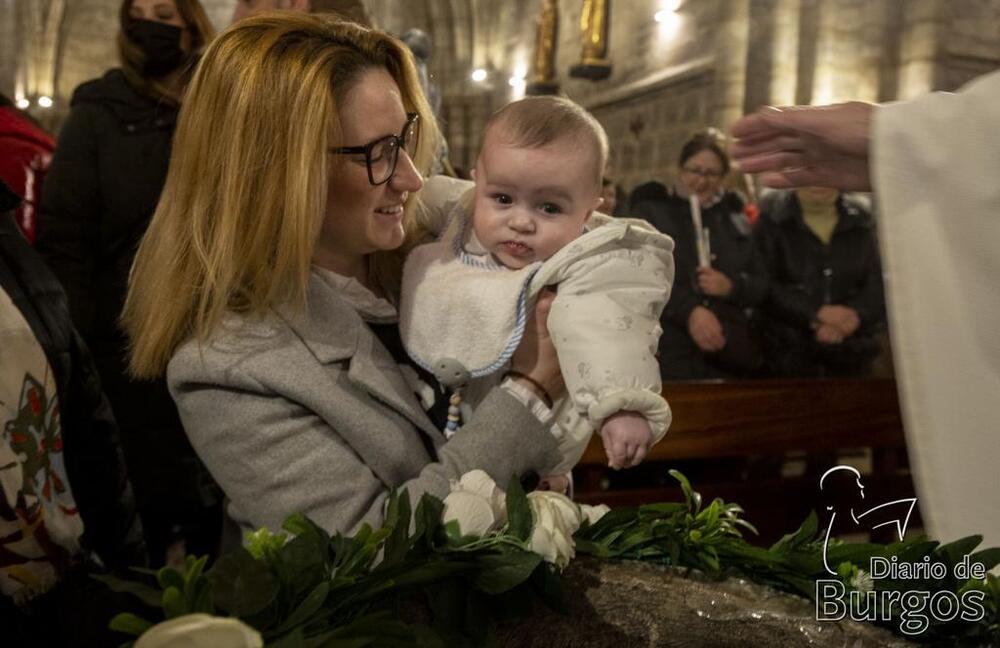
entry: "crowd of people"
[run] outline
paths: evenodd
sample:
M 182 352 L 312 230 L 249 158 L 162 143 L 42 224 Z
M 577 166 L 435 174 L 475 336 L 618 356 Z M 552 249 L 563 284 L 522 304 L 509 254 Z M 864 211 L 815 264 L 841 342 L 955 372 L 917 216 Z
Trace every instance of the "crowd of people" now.
M 630 196 L 628 214 L 646 220 L 675 240 L 675 277 L 672 295 L 663 315 L 659 357 L 663 380 L 689 380 L 776 377 L 859 377 L 869 375 L 881 348 L 878 337 L 886 326 L 881 270 L 873 216 L 864 198 L 818 187 L 766 192 L 757 204 L 751 204 L 745 195 L 726 186 L 731 164 L 722 134 L 714 128 L 694 135 L 679 151 L 677 181 L 671 187 L 655 181 L 637 186 Z
M 0 105 L 0 136 L 17 143 L 4 158 L 0 227 L 0 414 L 8 449 L 44 427 L 47 442 L 0 463 L 0 528 L 20 544 L 0 543 L 0 606 L 39 610 L 94 586 L 76 573 L 171 560 L 171 551 L 213 554 L 256 526 L 276 527 L 289 512 L 302 511 L 333 532 L 380 521 L 391 488 L 445 495 L 450 481 L 477 467 L 502 482 L 518 473 L 528 486 L 564 488 L 568 450 L 554 424 L 561 404 L 581 398 L 615 468 L 636 465 L 670 423 L 659 380 L 868 375 L 886 322 L 881 269 L 872 209 L 854 194 L 812 186 L 769 192 L 756 204 L 726 183 L 733 170 L 723 137 L 714 129 L 694 135 L 679 151 L 676 183 L 649 182 L 634 189 L 627 201 L 604 172 L 607 144 L 602 128 L 579 108 L 579 132 L 538 130 L 538 115 L 496 129 L 515 140 L 484 140 L 475 182 L 422 187 L 445 150 L 418 66 L 401 41 L 355 23 L 307 15 L 316 2 L 240 1 L 233 27 L 217 38 L 198 0 L 123 0 L 118 41 L 121 66 L 77 88 L 57 144 L 5 99 Z M 449 381 L 439 367 L 416 360 L 403 324 L 407 254 L 442 231 L 451 209 L 470 221 L 447 247 L 465 264 L 515 277 L 516 329 L 498 355 L 506 368 L 473 399 L 450 401 L 467 383 Z M 624 310 L 600 329 L 601 303 L 568 320 L 569 296 L 536 286 L 534 308 L 517 300 L 545 263 L 596 250 L 624 262 L 616 279 L 633 293 L 606 298 Z M 591 347 L 571 364 L 590 394 L 560 368 L 567 338 L 587 326 L 586 347 L 602 336 L 635 337 L 635 362 L 603 382 L 631 388 L 627 396 L 609 395 L 602 381 L 590 380 Z M 549 273 L 604 298 L 598 274 L 576 264 L 577 275 Z M 566 181 L 535 188 L 525 160 Z M 594 212 L 645 220 L 611 241 L 614 220 Z M 645 286 L 632 270 L 642 264 L 642 249 L 660 286 Z M 598 142 L 591 157 L 568 153 L 581 139 Z M 24 457 L 43 467 L 45 493 L 39 491 Z M 38 631 L 29 614 L 13 632 L 24 638 Z M 659 318 L 661 330 L 656 355 L 647 352 Z M 298 14 L 254 14 L 275 7 L 305 10 Z M 541 111 L 565 110 L 551 101 Z

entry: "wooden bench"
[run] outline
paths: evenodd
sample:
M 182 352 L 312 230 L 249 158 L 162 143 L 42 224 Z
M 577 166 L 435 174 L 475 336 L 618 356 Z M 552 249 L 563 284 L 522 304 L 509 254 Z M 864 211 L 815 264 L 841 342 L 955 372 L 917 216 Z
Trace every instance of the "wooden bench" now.
M 667 383 L 662 392 L 673 410 L 673 423 L 665 438 L 652 449 L 645 462 L 662 462 L 664 471 L 675 461 L 769 456 L 783 456 L 792 451 L 818 455 L 834 455 L 837 450 L 872 447 L 872 473 L 864 479 L 869 492 L 880 498 L 912 496 L 913 490 L 905 459 L 905 442 L 895 382 L 887 379 L 804 379 L 715 382 Z M 817 505 L 817 474 L 807 474 L 798 479 L 768 478 L 753 482 L 733 478 L 693 484 L 707 498 L 719 496 L 729 501 L 739 501 L 758 525 L 782 527 L 762 529 L 762 538 L 780 537 Z M 654 486 L 606 491 L 609 472 L 601 440 L 595 436 L 574 472 L 578 500 L 590 503 L 605 502 L 619 507 L 679 497 L 679 490 L 674 487 Z

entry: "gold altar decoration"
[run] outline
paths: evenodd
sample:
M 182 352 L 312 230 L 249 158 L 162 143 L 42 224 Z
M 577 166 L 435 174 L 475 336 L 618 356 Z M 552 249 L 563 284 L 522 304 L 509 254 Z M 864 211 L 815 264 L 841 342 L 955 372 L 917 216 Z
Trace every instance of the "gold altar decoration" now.
M 582 32 L 583 46 L 580 63 L 572 67 L 570 71 L 570 76 L 594 80 L 601 80 L 606 78 L 610 75 L 612 68 L 611 61 L 607 58 L 610 12 L 610 0 L 584 0 L 582 10 L 580 27 Z
M 559 86 L 555 78 L 555 63 L 557 43 L 559 14 L 557 0 L 541 0 L 541 12 L 536 22 L 536 39 L 531 76 L 526 88 L 526 95 L 539 95 L 558 94 Z

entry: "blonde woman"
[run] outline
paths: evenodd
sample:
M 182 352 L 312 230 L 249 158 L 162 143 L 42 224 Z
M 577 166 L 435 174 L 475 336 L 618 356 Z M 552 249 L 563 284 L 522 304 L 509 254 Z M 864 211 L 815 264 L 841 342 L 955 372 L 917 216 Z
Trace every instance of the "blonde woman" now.
M 118 52 L 121 66 L 77 88 L 44 186 L 36 246 L 65 288 L 73 321 L 91 350 L 118 424 L 153 562 L 160 565 L 179 531 L 191 551 L 208 552 L 218 545 L 218 526 L 205 523 L 220 518 L 221 498 L 188 443 L 164 381 L 143 382 L 128 380 L 125 363 L 126 340 L 118 324 L 135 250 L 150 221 L 166 177 L 180 102 L 198 54 L 215 34 L 198 0 L 123 0 L 119 7 Z
M 136 258 L 124 318 L 132 340 L 132 371 L 143 378 L 165 372 L 191 442 L 229 497 L 228 515 L 241 527 L 278 526 L 287 514 L 302 510 L 330 531 L 349 532 L 364 521 L 379 524 L 390 487 L 404 487 L 413 499 L 425 492 L 445 496 L 450 480 L 479 467 L 503 485 L 512 475 L 547 471 L 560 460 L 541 396 L 559 396 L 563 389 L 541 306 L 512 363 L 524 376 L 494 389 L 460 434 L 447 441 L 427 410 L 441 414 L 440 390 L 407 364 L 398 337 L 394 301 L 399 279 L 399 262 L 423 178 L 440 138 L 406 46 L 383 33 L 316 15 L 272 14 L 244 19 L 219 37 L 205 53 L 182 111 L 165 192 Z

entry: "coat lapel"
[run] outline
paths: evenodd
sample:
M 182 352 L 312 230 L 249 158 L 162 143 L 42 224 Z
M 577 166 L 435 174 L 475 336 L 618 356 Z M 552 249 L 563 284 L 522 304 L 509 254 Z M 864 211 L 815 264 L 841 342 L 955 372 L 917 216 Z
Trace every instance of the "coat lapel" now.
M 436 428 L 420 406 L 415 395 L 403 376 L 396 362 L 349 303 L 337 294 L 336 290 L 314 274 L 310 278 L 307 307 L 304 313 L 285 304 L 276 308 L 278 314 L 300 338 L 321 364 L 349 361 L 348 377 L 350 381 L 365 390 L 373 397 L 398 412 L 431 438 L 436 447 L 445 441 L 441 431 Z

